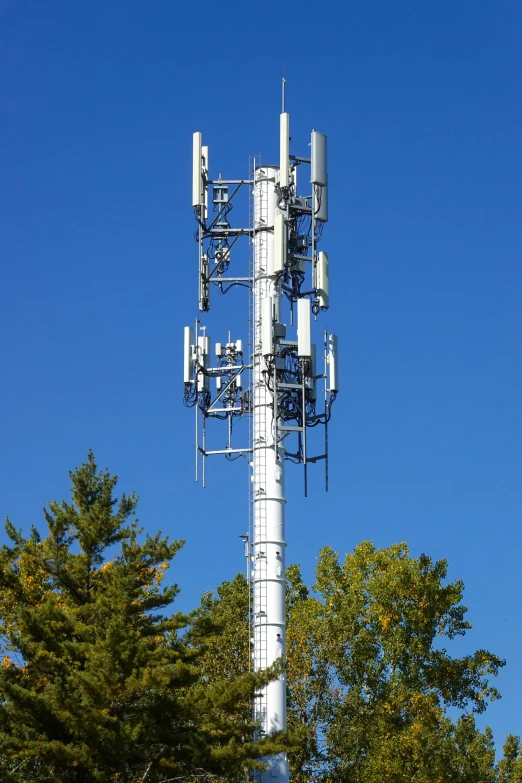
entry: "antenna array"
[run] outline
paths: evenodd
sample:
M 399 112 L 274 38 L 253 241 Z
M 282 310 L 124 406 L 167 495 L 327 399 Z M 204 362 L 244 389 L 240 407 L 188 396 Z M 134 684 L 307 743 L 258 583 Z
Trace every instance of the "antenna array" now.
M 285 524 L 284 467 L 287 460 L 302 465 L 304 494 L 308 492 L 308 464 L 324 461 L 325 486 L 328 490 L 328 428 L 332 406 L 338 391 L 338 337 L 323 330 L 320 345 L 312 343 L 313 322 L 329 305 L 329 255 L 317 249 L 328 215 L 327 139 L 324 134 L 311 131 L 311 158 L 290 155 L 290 117 L 284 110 L 284 84 L 282 113 L 280 117 L 280 166 L 263 166 L 256 160 L 247 179 L 210 179 L 207 150 L 198 131 L 193 137 L 193 204 L 197 227 L 196 237 L 199 252 L 198 297 L 200 314 L 208 314 L 212 295 L 247 286 L 250 296 L 248 349 L 241 339 L 215 343 L 214 353 L 201 315 L 184 333 L 184 405 L 196 408 L 196 475 L 205 485 L 206 458 L 220 454 L 231 460 L 244 456 L 249 464 L 252 523 L 245 539 L 249 585 L 253 598 L 250 620 L 253 642 L 252 658 L 255 670 L 264 670 L 286 653 L 285 587 Z M 255 694 L 255 714 L 258 738 L 286 728 L 286 680 L 284 674 Z M 283 783 L 289 780 L 287 755 L 267 757 L 267 771 L 253 773 L 253 779 L 264 783 L 277 778 Z M 229 219 L 232 206 L 246 189 L 250 195 L 250 221 L 247 227 L 232 227 Z M 209 448 L 207 426 L 213 419 L 222 421 L 228 435 L 225 448 Z M 250 255 L 239 251 L 241 239 L 249 241 L 251 262 L 242 276 L 231 272 L 232 258 Z M 238 446 L 233 438 L 236 423 L 250 418 L 248 443 Z M 324 435 L 319 453 L 313 453 L 307 436 L 321 425 Z M 306 195 L 298 195 L 297 175 L 305 165 L 310 168 Z M 213 218 L 209 217 L 210 196 Z

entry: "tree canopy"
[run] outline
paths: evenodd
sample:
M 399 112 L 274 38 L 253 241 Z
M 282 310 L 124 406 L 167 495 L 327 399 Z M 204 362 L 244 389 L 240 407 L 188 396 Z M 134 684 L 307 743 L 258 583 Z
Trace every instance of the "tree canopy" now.
M 184 542 L 144 533 L 136 518 L 137 496 L 115 495 L 118 478 L 98 468 L 91 452 L 85 464 L 71 473 L 71 500 L 49 503 L 44 512 L 46 536 L 32 528 L 27 538 L 7 519 L 8 544 L 0 548 L 0 783 L 163 783 L 167 781 L 244 783 L 266 755 L 287 750 L 295 783 L 522 783 L 522 750 L 518 736 L 507 737 L 502 759 L 496 764 L 492 732 L 478 729 L 474 717 L 500 696 L 491 681 L 505 662 L 485 649 L 459 658 L 450 654 L 451 641 L 469 631 L 461 581 L 447 581 L 447 562 L 412 556 L 404 543 L 380 549 L 365 541 L 342 559 L 328 547 L 318 557 L 315 584 L 306 586 L 298 566 L 288 568 L 287 629 L 288 734 L 253 742 L 252 702 L 256 688 L 278 673 L 252 674 L 248 585 L 240 575 L 203 597 L 200 607 L 188 616 L 172 608 L 179 588 L 165 577 Z
M 497 768 L 491 730 L 479 731 L 472 715 L 483 712 L 489 702 L 500 697 L 491 680 L 505 662 L 484 649 L 463 657 L 452 657 L 447 649 L 449 641 L 469 631 L 461 581 L 447 583 L 447 562 L 433 562 L 428 556 L 412 557 L 405 544 L 379 549 L 364 541 L 342 560 L 328 547 L 320 553 L 312 591 L 304 584 L 298 565 L 288 568 L 287 612 L 288 618 L 287 670 L 289 730 L 300 735 L 290 759 L 293 783 L 407 783 L 488 783 L 514 781 L 522 763 L 518 738 L 508 737 L 504 759 Z M 204 664 L 212 680 L 239 675 L 248 668 L 248 588 L 246 580 L 241 575 L 219 587 L 215 595 L 205 595 L 199 613 L 213 620 L 219 630 L 211 637 Z M 460 710 L 456 721 L 449 716 Z

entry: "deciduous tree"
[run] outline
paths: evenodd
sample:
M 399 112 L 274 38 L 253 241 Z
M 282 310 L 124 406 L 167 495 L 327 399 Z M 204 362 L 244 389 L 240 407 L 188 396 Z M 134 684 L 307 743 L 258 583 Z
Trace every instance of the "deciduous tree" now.
M 424 555 L 414 559 L 404 544 L 379 549 L 365 541 L 342 560 L 328 547 L 320 553 L 312 592 L 304 583 L 297 565 L 288 569 L 288 623 L 287 636 L 288 724 L 291 731 L 300 733 L 300 742 L 290 757 L 294 783 L 407 783 L 488 783 L 497 779 L 491 733 L 477 730 L 472 716 L 500 695 L 490 682 L 504 662 L 485 649 L 464 657 L 452 657 L 445 646 L 468 631 L 462 581 L 447 582 L 447 562 L 434 562 Z M 248 670 L 248 587 L 244 578 L 240 577 L 221 586 L 214 597 L 206 596 L 200 614 L 214 620 L 221 629 L 206 652 L 205 664 L 213 680 Z M 447 716 L 450 706 L 463 712 L 456 724 Z
M 522 783 L 522 745 L 518 736 L 510 735 L 507 738 L 503 748 L 503 757 L 499 764 L 498 771 L 498 783 Z

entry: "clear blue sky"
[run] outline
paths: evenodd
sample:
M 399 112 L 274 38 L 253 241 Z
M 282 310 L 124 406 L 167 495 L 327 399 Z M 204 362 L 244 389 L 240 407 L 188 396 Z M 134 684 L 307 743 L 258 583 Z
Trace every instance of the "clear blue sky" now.
M 508 731 L 522 734 L 521 619 L 521 271 L 521 5 L 514 0 L 410 2 L 181 3 L 170 0 L 78 3 L 0 0 L 0 262 L 1 417 L 0 510 L 23 528 L 40 521 L 42 504 L 67 493 L 67 470 L 80 463 L 91 446 L 102 464 L 121 476 L 121 488 L 138 490 L 142 524 L 188 540 L 175 565 L 182 609 L 195 606 L 201 593 L 244 568 L 239 537 L 246 527 L 246 473 L 243 465 L 209 464 L 209 486 L 204 492 L 193 480 L 193 418 L 182 406 L 181 328 L 195 317 L 196 259 L 190 185 L 192 131 L 201 129 L 211 148 L 212 172 L 245 177 L 250 152 L 277 160 L 281 57 L 285 60 L 295 151 L 303 153 L 311 127 L 329 136 L 330 218 L 323 244 L 330 255 L 333 295 L 327 325 L 340 336 L 343 381 L 331 431 L 331 492 L 325 496 L 316 475 L 308 502 L 302 498 L 299 469 L 288 469 L 288 553 L 310 579 L 318 549 L 328 543 L 342 554 L 367 537 L 384 546 L 405 539 L 414 553 L 448 558 L 451 578 L 462 577 L 473 630 L 455 652 L 487 647 L 509 661 L 498 682 L 505 698 L 491 707 L 486 717 L 500 742 Z M 242 307 L 242 294 L 231 295 L 213 314 L 226 329 L 226 309 Z

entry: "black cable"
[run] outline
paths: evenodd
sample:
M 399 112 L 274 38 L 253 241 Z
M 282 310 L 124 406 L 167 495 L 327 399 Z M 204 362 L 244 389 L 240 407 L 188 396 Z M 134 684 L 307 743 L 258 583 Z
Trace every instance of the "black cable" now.
M 220 289 L 222 294 L 226 294 L 232 287 L 236 286 L 250 288 L 250 286 L 248 283 L 240 282 L 235 282 L 231 283 L 225 288 L 223 288 L 222 283 L 220 283 L 216 281 L 210 281 L 215 283 L 214 284 L 218 285 Z

